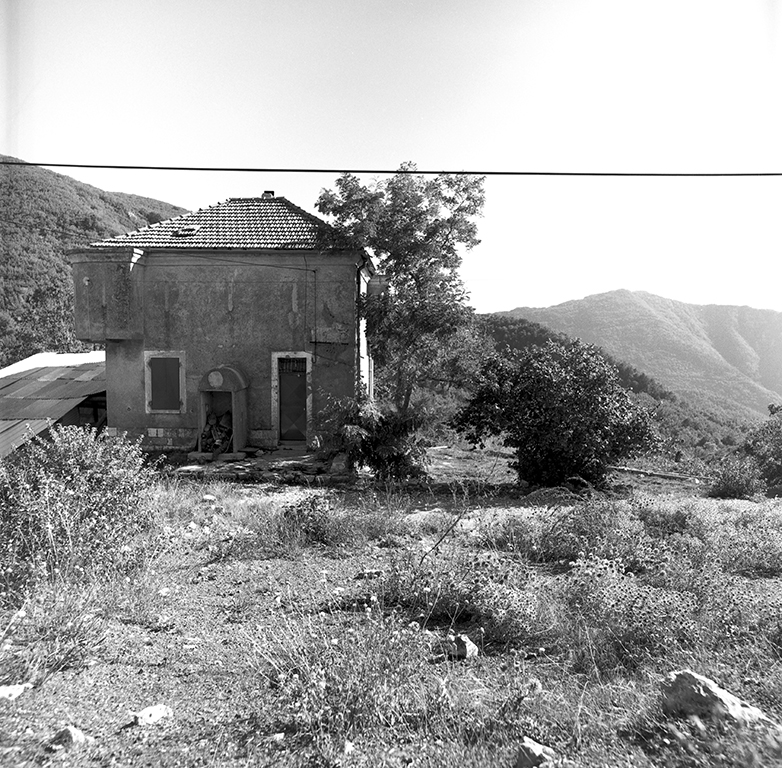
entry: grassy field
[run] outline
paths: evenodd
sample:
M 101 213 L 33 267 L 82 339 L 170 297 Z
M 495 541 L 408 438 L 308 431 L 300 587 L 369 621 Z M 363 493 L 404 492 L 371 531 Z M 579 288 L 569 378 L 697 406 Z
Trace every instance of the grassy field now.
M 782 766 L 782 743 L 775 729 L 666 719 L 660 710 L 659 683 L 667 672 L 686 666 L 706 675 L 782 722 L 782 589 L 782 507 L 778 500 L 720 501 L 700 497 L 694 484 L 612 476 L 614 491 L 580 498 L 561 490 L 524 495 L 512 485 L 503 454 L 441 447 L 434 451 L 429 483 L 383 487 L 365 479 L 342 489 L 281 485 L 202 484 L 155 476 L 137 494 L 150 523 L 113 544 L 123 567 L 92 570 L 86 562 L 61 559 L 42 576 L 31 575 L 24 591 L 6 589 L 0 614 L 0 684 L 34 684 L 13 701 L 0 699 L 0 765 L 512 766 L 525 735 L 555 749 L 560 766 Z M 89 743 L 58 749 L 50 744 L 54 735 L 69 724 L 86 734 Z M 453 659 L 453 636 L 467 635 L 479 650 L 477 658 Z M 134 724 L 134 713 L 161 703 L 171 712 L 152 725 Z

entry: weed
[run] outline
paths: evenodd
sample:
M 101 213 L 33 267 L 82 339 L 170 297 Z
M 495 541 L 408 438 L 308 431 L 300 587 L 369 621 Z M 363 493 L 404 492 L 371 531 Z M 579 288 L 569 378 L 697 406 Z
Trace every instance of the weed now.
M 523 563 L 488 553 L 457 552 L 440 553 L 422 563 L 408 558 L 394 560 L 379 590 L 383 605 L 403 607 L 420 625 L 448 626 L 469 623 L 482 632 L 482 640 L 487 643 L 519 645 L 528 642 L 539 642 L 550 633 L 550 625 L 546 600 L 542 598 L 531 569 Z
M 763 508 L 757 509 L 744 509 L 733 515 L 721 526 L 715 544 L 719 558 L 726 570 L 742 575 L 754 577 L 782 576 L 782 516 L 778 512 Z
M 633 509 L 635 514 L 644 525 L 648 534 L 655 538 L 662 538 L 675 534 L 684 534 L 689 530 L 694 512 L 692 507 L 688 504 L 681 502 L 674 504 L 669 501 L 652 497 L 641 497 L 633 503 Z
M 81 666 L 102 647 L 105 635 L 103 622 L 96 616 L 101 595 L 93 585 L 81 588 L 61 581 L 40 582 L 9 623 L 0 651 L 0 682 L 30 681 L 39 684 L 50 675 L 62 670 Z
M 275 693 L 280 727 L 340 742 L 375 727 L 392 728 L 396 733 L 436 730 L 436 725 L 448 717 L 453 705 L 444 681 L 427 662 L 431 651 L 425 635 L 369 609 L 358 625 L 345 630 L 337 627 L 325 614 L 305 617 L 267 633 L 261 626 L 252 644 L 251 664 Z
M 550 514 L 540 517 L 538 538 L 532 549 L 536 559 L 542 562 L 571 562 L 580 557 L 593 556 L 623 560 L 631 570 L 642 570 L 645 566 L 645 555 L 649 543 L 642 524 L 635 515 L 632 507 L 623 502 L 613 502 L 597 500 L 591 500 L 581 504 L 563 507 Z
M 720 466 L 717 475 L 708 489 L 708 495 L 714 498 L 731 499 L 749 499 L 766 491 L 766 483 L 762 478 L 756 462 L 753 458 L 739 458 L 728 455 Z
M 145 492 L 152 475 L 138 444 L 122 438 L 106 438 L 92 429 L 53 425 L 48 438 L 36 437 L 0 465 L 0 561 L 6 565 L 0 577 L 0 596 L 7 601 L 20 601 L 27 585 L 42 578 L 56 579 L 70 577 L 81 580 L 134 565 L 126 556 L 132 539 L 150 527 L 152 520 Z
M 513 511 L 481 522 L 477 532 L 481 546 L 491 549 L 522 554 L 533 560 L 539 559 L 538 548 L 539 532 L 541 523 L 540 516 L 535 514 L 532 510 Z
M 572 651 L 575 670 L 608 672 L 618 668 L 635 669 L 646 660 L 665 655 L 696 640 L 698 636 L 694 613 L 697 604 L 693 595 L 643 584 L 635 576 L 624 572 L 621 562 L 594 557 L 578 559 L 562 585 L 562 597 L 569 610 L 567 633 L 567 642 Z

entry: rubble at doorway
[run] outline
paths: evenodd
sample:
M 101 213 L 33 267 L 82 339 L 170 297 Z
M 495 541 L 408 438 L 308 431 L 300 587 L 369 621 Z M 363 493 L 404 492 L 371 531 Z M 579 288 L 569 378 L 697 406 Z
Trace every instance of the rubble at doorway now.
M 239 460 L 224 461 L 218 460 L 206 463 L 189 463 L 172 469 L 174 476 L 204 479 L 218 479 L 245 482 L 276 482 L 327 485 L 353 481 L 354 475 L 348 472 L 344 461 L 339 455 L 325 459 L 304 449 L 290 448 L 282 448 L 272 451 L 259 453 L 255 456 Z

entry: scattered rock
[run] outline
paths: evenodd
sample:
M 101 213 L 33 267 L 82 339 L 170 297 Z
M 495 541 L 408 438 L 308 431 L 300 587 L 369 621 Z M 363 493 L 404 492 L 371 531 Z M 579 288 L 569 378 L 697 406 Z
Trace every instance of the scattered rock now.
M 556 753 L 551 748 L 541 744 L 528 737 L 524 737 L 523 743 L 518 751 L 514 768 L 536 768 L 556 759 Z
M 738 722 L 751 723 L 762 721 L 773 723 L 759 708 L 750 705 L 716 684 L 713 680 L 687 669 L 670 672 L 662 682 L 662 709 L 665 714 L 675 717 L 686 717 L 690 716 L 728 718 Z
M 62 749 L 87 744 L 95 741 L 94 737 L 86 735 L 84 732 L 77 728 L 69 725 L 58 731 L 50 741 L 48 746 L 52 749 Z
M 479 656 L 479 649 L 471 640 L 467 634 L 459 634 L 455 636 L 449 635 L 447 639 L 447 653 L 451 658 L 458 659 L 467 659 Z
M 138 725 L 145 726 L 152 725 L 165 718 L 173 717 L 173 711 L 171 707 L 163 704 L 150 706 L 133 714 L 133 719 L 129 725 Z
M 15 700 L 27 690 L 32 688 L 32 683 L 23 683 L 25 684 L 7 685 L 0 686 L 0 699 Z

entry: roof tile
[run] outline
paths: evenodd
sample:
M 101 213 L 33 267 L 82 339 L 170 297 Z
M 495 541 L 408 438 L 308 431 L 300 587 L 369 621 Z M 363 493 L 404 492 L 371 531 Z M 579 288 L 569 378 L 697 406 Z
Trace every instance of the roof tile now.
M 123 235 L 93 243 L 93 247 L 127 247 L 180 249 L 184 250 L 226 248 L 299 250 L 323 248 L 324 237 L 332 230 L 327 223 L 300 208 L 283 197 L 264 197 L 260 198 L 230 198 L 222 203 L 152 225 Z

